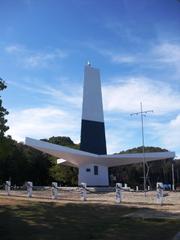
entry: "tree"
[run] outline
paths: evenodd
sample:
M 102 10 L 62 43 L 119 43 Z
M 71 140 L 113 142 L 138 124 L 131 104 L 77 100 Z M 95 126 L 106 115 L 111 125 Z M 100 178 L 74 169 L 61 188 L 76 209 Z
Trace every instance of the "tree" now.
M 3 107 L 2 103 L 1 94 L 0 96 L 0 158 L 1 160 L 5 158 L 4 157 L 7 155 L 9 148 L 9 143 L 8 138 L 4 137 L 5 133 L 9 128 L 10 127 L 6 126 L 7 120 L 6 121 L 5 117 L 8 113 L 8 111 Z M 4 81 L 0 78 L 0 91 L 2 91 L 7 88 L 7 87 Z
M 5 132 L 10 128 L 7 126 L 6 127 L 7 119 L 6 121 L 5 117 L 8 113 L 8 112 L 2 105 L 2 100 L 0 95 L 0 140 L 2 140 L 4 136 Z M 7 87 L 4 81 L 0 78 L 0 91 L 3 91 Z
M 49 142 L 53 144 L 55 144 L 65 146 L 72 148 L 79 149 L 80 144 L 79 146 L 79 144 L 75 144 L 71 139 L 70 137 L 62 136 L 56 136 L 58 137 L 53 136 L 53 137 L 48 138 L 50 139 L 41 139 L 42 141 Z
M 69 185 L 73 186 L 78 184 L 78 169 L 74 167 L 59 165 L 56 164 L 56 160 L 54 157 L 53 165 L 50 169 L 50 175 L 52 178 L 54 180 L 59 182 L 63 185 Z M 62 136 L 54 137 L 54 136 L 48 139 L 43 139 L 43 140 L 51 143 L 69 147 L 72 148 L 79 149 L 79 144 L 75 144 L 70 138 L 71 137 Z
M 52 178 L 52 179 L 61 183 L 61 185 L 66 186 L 76 186 L 78 183 L 78 169 L 74 167 L 59 165 L 61 164 L 56 164 L 50 168 L 50 175 Z
M 116 182 L 128 183 L 131 187 L 136 187 L 134 186 L 138 185 L 143 188 L 143 177 L 142 179 L 143 174 L 143 170 L 142 163 L 137 163 L 139 164 L 131 164 L 131 165 L 115 167 L 109 168 L 110 175 L 116 177 Z M 161 160 L 153 162 L 149 162 L 148 164 L 149 168 L 149 174 L 148 183 L 152 186 L 150 187 L 154 187 L 156 186 L 156 182 L 161 181 L 165 183 L 170 183 L 171 181 L 171 169 L 172 159 L 168 159 L 166 160 Z M 164 152 L 169 151 L 158 147 L 154 147 L 148 146 L 146 147 L 145 148 L 145 152 Z M 139 147 L 130 149 L 121 152 L 118 154 L 131 153 L 142 153 L 142 146 Z M 114 183 L 112 180 L 111 182 L 112 186 Z

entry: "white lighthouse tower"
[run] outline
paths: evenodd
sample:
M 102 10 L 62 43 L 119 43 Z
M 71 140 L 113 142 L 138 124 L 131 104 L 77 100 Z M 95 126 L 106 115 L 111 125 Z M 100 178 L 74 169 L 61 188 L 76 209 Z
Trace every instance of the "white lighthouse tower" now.
M 81 135 L 80 150 L 100 155 L 104 155 L 107 154 L 106 147 L 105 129 L 103 109 L 101 88 L 100 73 L 98 69 L 94 68 L 88 63 L 85 67 L 84 72 L 84 77 L 83 100 L 82 116 L 81 129 Z M 108 168 L 101 165 L 97 165 L 92 164 L 88 165 L 84 165 L 79 168 L 79 183 L 85 181 L 88 186 L 108 186 L 109 184 L 108 172 Z

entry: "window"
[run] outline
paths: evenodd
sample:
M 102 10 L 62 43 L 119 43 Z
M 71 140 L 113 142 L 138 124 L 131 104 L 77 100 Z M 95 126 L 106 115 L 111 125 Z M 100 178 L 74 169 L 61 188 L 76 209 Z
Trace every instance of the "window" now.
M 94 175 L 98 175 L 98 166 L 94 166 Z
M 91 170 L 92 169 L 88 168 L 87 167 L 86 172 L 90 172 Z

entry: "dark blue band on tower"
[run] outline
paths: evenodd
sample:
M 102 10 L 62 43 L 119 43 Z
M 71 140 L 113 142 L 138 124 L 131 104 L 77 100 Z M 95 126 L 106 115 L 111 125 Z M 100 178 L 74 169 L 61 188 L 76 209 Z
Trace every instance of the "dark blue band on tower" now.
M 87 120 L 82 120 L 81 129 L 81 137 L 80 150 L 88 152 L 97 154 L 102 155 L 107 153 L 106 148 L 105 129 L 104 122 L 91 121 Z

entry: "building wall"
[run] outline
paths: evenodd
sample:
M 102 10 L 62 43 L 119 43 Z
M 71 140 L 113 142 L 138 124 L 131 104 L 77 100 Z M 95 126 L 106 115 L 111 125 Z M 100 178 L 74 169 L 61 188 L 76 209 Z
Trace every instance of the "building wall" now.
M 87 186 L 107 186 L 109 185 L 108 168 L 104 166 L 96 165 L 90 164 L 92 165 L 87 165 L 79 168 L 78 185 L 79 185 L 83 182 L 87 184 Z M 94 166 L 97 166 L 98 168 L 98 173 L 96 176 L 94 173 Z

